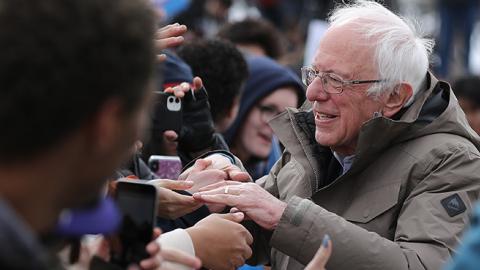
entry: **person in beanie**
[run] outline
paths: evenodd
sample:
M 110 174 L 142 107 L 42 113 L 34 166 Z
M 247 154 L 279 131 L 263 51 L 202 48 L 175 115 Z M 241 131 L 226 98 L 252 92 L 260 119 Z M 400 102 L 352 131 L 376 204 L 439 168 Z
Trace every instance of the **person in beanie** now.
M 232 125 L 224 134 L 226 140 L 229 145 L 232 152 L 241 160 L 253 179 L 257 179 L 263 175 L 267 174 L 273 164 L 268 162 L 270 156 L 273 152 L 272 160 L 276 161 L 281 154 L 278 142 L 268 124 L 268 122 L 278 114 L 284 111 L 286 107 L 297 107 L 304 99 L 304 89 L 299 78 L 293 72 L 277 63 L 273 60 L 267 57 L 249 56 L 247 62 L 249 73 L 240 102 L 240 106 L 238 114 Z

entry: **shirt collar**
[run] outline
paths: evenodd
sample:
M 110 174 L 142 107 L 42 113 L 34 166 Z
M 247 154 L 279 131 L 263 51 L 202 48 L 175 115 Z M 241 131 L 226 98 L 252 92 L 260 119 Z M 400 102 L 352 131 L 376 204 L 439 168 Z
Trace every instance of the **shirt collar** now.
M 334 151 L 332 151 L 334 156 L 338 161 L 342 167 L 342 175 L 346 173 L 351 167 L 354 161 L 355 155 L 345 156 L 341 155 L 338 153 Z

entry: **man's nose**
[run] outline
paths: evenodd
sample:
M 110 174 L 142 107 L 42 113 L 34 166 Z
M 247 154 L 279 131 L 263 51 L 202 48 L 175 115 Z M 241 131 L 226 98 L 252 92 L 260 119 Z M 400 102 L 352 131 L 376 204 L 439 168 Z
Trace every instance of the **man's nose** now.
M 316 78 L 307 88 L 306 95 L 307 99 L 312 102 L 315 101 L 319 101 L 326 100 L 328 99 L 330 94 L 326 92 L 324 88 L 320 78 Z

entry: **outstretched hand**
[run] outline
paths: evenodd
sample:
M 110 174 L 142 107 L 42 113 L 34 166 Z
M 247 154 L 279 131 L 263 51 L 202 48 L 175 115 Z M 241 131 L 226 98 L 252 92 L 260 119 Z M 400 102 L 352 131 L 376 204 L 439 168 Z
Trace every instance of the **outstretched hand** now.
M 199 192 L 194 194 L 193 197 L 200 202 L 207 203 L 221 204 L 235 207 L 235 209 L 244 213 L 255 222 L 262 227 L 268 230 L 274 230 L 278 224 L 283 213 L 287 206 L 285 202 L 281 201 L 275 197 L 258 185 L 254 183 L 241 183 L 234 181 L 223 181 L 204 188 Z
M 187 27 L 185 25 L 181 25 L 177 23 L 175 23 L 163 27 L 157 30 L 155 37 L 155 43 L 156 49 L 160 52 L 165 49 L 174 47 L 179 45 L 183 43 L 184 39 L 182 35 L 187 31 Z M 159 62 L 163 61 L 167 58 L 165 54 L 160 54 L 156 57 Z

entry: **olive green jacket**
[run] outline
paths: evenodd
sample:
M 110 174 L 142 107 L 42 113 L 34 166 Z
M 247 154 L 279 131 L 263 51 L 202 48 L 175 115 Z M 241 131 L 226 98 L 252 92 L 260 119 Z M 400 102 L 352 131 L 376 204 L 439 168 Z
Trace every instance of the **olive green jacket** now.
M 362 125 L 352 168 L 343 175 L 335 174 L 340 166 L 329 148 L 321 146 L 315 141 L 313 115 L 307 103 L 301 110 L 289 109 L 269 123 L 286 149 L 282 157 L 267 176 L 256 181 L 272 194 L 288 204 L 274 233 L 256 230 L 254 253 L 258 262 L 268 254 L 273 269 L 302 269 L 311 259 L 320 245 L 324 235 L 329 234 L 333 242 L 333 253 L 327 265 L 327 270 L 348 269 L 439 269 L 450 259 L 469 220 L 473 202 L 478 199 L 480 188 L 480 147 L 479 138 L 469 126 L 448 83 L 438 81 L 429 73 L 425 82 L 425 89 L 418 94 L 413 104 L 400 113 L 397 120 L 381 117 L 374 117 Z

